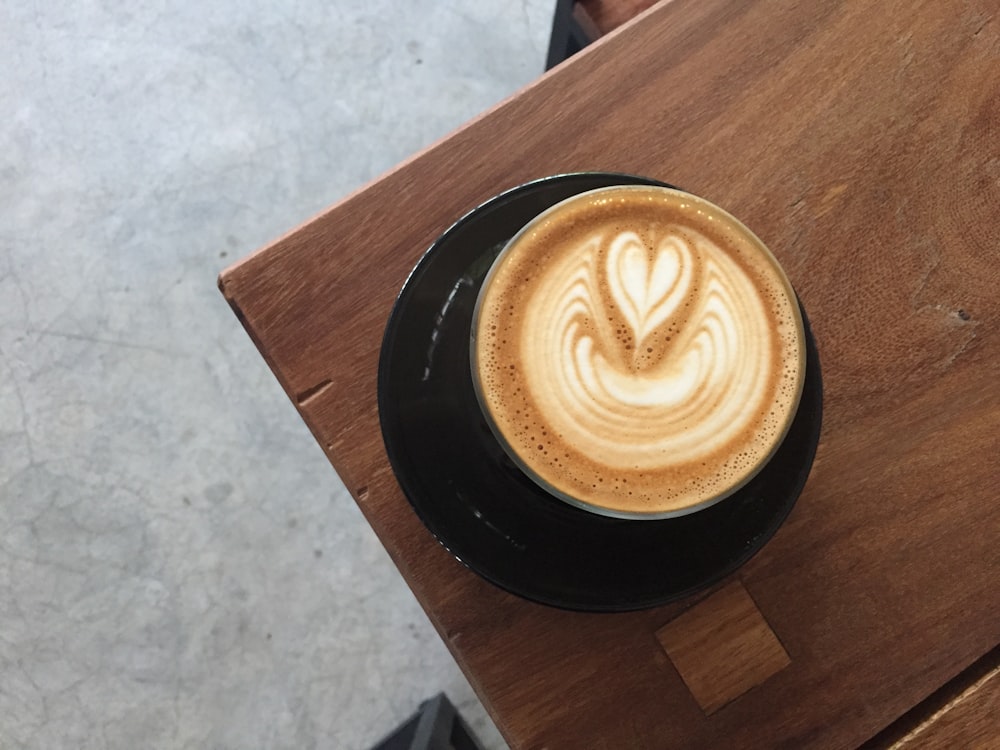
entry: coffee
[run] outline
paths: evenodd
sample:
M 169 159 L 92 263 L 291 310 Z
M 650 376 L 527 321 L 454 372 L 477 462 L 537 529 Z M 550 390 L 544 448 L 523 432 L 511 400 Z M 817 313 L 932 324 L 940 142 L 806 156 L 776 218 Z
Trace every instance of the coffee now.
M 796 411 L 804 378 L 806 340 L 795 294 L 777 262 L 756 236 L 722 209 L 682 191 L 647 186 L 620 186 L 588 192 L 564 201 L 536 218 L 509 243 L 492 267 L 481 290 L 473 323 L 472 374 L 483 411 L 498 440 L 528 475 L 553 494 L 591 510 L 609 515 L 657 517 L 694 511 L 733 493 L 753 477 L 776 451 Z

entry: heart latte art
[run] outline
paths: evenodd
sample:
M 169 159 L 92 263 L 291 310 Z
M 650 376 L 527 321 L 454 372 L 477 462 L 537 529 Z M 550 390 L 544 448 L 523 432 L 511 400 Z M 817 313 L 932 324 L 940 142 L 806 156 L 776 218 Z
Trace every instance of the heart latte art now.
M 730 215 L 692 195 L 662 188 L 620 187 L 591 192 L 566 201 L 535 220 L 503 251 L 483 286 L 474 327 L 472 358 L 477 391 L 491 426 L 514 459 L 539 483 L 563 498 L 611 514 L 666 514 L 694 510 L 734 492 L 754 475 L 779 446 L 798 403 L 804 372 L 804 338 L 797 303 L 785 276 L 759 240 Z

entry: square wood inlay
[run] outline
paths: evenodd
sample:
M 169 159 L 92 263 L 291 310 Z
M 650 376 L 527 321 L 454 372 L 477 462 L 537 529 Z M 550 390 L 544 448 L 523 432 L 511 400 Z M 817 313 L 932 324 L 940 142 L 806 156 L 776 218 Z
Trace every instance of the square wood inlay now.
M 655 634 L 697 702 L 706 714 L 710 714 L 764 681 L 791 663 L 789 656 L 742 584 L 736 581 L 713 594 L 658 630 Z

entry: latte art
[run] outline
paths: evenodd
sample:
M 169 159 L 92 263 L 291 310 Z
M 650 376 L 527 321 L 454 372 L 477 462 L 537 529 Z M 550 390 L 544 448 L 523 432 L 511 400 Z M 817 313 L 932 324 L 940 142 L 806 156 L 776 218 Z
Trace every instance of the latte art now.
M 623 471 L 660 466 L 668 452 L 673 462 L 700 458 L 709 443 L 725 442 L 746 430 L 748 420 L 754 419 L 764 396 L 758 384 L 770 375 L 770 334 L 766 327 L 754 331 L 753 323 L 767 317 L 753 287 L 735 264 L 693 233 L 687 238 L 669 234 L 654 245 L 652 254 L 639 236 L 629 231 L 609 238 L 593 238 L 561 268 L 553 266 L 525 307 L 525 326 L 539 334 L 523 342 L 522 371 L 529 393 L 552 393 L 544 414 L 558 434 L 609 466 Z M 755 308 L 751 316 L 739 315 L 746 306 Z
M 726 213 L 686 194 L 655 188 L 617 188 L 570 199 L 516 238 L 494 266 L 480 299 L 473 356 L 480 397 L 498 435 L 521 465 L 555 493 L 598 508 L 627 513 L 661 513 L 696 507 L 730 493 L 752 476 L 780 443 L 800 396 L 804 345 L 797 305 L 785 278 L 760 242 Z

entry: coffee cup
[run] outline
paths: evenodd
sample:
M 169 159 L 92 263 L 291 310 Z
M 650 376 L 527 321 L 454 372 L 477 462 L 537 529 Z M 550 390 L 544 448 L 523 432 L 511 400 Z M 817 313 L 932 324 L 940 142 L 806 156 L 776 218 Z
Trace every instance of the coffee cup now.
M 776 258 L 756 235 L 728 212 L 704 199 L 676 189 L 644 185 L 620 185 L 577 194 L 544 211 L 516 233 L 493 262 L 479 293 L 471 327 L 470 362 L 475 394 L 486 422 L 505 452 L 523 473 L 554 498 L 595 514 L 630 519 L 662 519 L 696 512 L 729 498 L 765 468 L 783 441 L 798 407 L 807 368 L 805 330 L 795 292 Z

